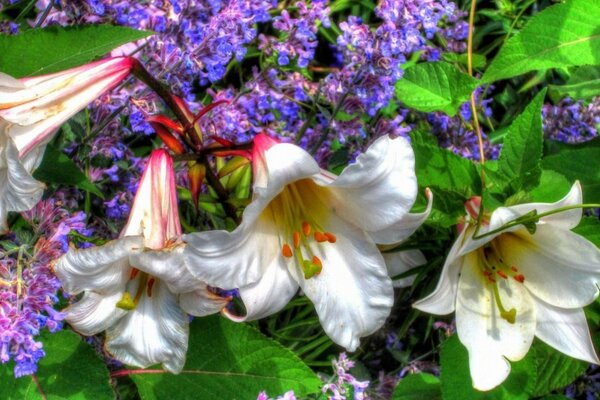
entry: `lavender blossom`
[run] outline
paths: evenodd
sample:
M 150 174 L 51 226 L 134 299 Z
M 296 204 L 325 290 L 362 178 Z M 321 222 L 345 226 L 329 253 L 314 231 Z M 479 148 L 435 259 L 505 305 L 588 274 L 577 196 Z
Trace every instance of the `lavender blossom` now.
M 352 400 L 366 400 L 366 390 L 369 386 L 369 381 L 359 381 L 348 371 L 354 366 L 354 362 L 352 360 L 348 359 L 345 353 L 340 353 L 338 360 L 334 359 L 332 362 L 334 370 L 334 377 L 335 381 L 324 385 L 322 389 L 322 393 L 331 394 L 330 399 L 335 400 L 350 400 L 346 395 L 353 394 Z M 351 387 L 353 391 L 349 391 Z
M 587 141 L 597 136 L 600 123 L 600 97 L 596 97 L 588 105 L 581 101 L 575 101 L 569 98 L 565 98 L 555 105 L 545 104 L 542 109 L 543 123 L 545 137 L 567 143 L 575 143 Z

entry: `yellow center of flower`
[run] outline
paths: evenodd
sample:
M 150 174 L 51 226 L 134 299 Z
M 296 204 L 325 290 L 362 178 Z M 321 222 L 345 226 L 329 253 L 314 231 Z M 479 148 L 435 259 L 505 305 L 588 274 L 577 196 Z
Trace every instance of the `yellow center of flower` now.
M 132 268 L 130 274 L 130 282 L 134 281 L 136 278 L 138 279 L 135 297 L 132 297 L 128 291 L 125 291 L 121 299 L 116 303 L 116 307 L 128 311 L 134 310 L 137 306 L 145 290 L 147 297 L 152 297 L 152 289 L 156 280 L 146 273 L 142 272 L 135 268 Z
M 482 273 L 488 285 L 491 285 L 495 302 L 501 317 L 511 324 L 515 323 L 517 312 L 515 308 L 507 310 L 503 305 L 498 286 L 498 281 L 513 279 L 522 284 L 526 278 L 519 271 L 516 265 L 508 265 L 505 261 L 498 245 L 498 239 L 495 239 L 486 245 L 478 249 L 481 262 L 481 267 Z
M 309 279 L 320 274 L 323 268 L 323 260 L 316 255 L 316 249 L 321 246 L 334 244 L 337 240 L 336 236 L 322 227 L 326 224 L 329 212 L 327 205 L 327 192 L 309 179 L 303 179 L 287 185 L 270 203 L 265 211 L 269 213 L 268 217 L 274 220 L 280 233 L 281 243 L 281 255 L 285 258 L 296 263 L 303 273 L 305 279 Z

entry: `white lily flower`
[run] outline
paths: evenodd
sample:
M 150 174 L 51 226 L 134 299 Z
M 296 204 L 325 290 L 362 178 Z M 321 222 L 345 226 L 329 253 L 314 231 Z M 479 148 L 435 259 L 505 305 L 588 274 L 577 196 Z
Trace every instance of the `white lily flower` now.
M 131 68 L 131 59 L 120 57 L 107 59 L 53 74 L 30 78 L 16 79 L 0 72 L 0 230 L 6 230 L 6 215 L 8 211 L 24 211 L 32 208 L 42 196 L 44 185 L 33 178 L 31 174 L 41 161 L 45 147 L 62 124 L 105 92 L 111 89 L 127 76 Z
M 183 244 L 176 241 L 182 234 L 179 220 L 173 167 L 171 159 L 164 150 L 156 150 L 152 154 L 141 180 L 128 221 L 119 238 L 103 246 L 78 250 L 73 249 L 59 259 L 54 269 L 66 291 L 75 294 L 84 292 L 83 298 L 66 309 L 66 319 L 76 330 L 85 335 L 93 335 L 106 330 L 106 349 L 117 359 L 127 364 L 144 368 L 161 362 L 164 369 L 177 374 L 184 365 L 188 342 L 188 317 L 181 305 L 196 315 L 205 315 L 217 312 L 227 304 L 228 300 L 209 293 L 205 284 L 190 275 L 183 261 Z M 155 251 L 144 251 L 146 247 Z
M 598 297 L 600 277 L 600 250 L 592 243 L 571 231 L 580 221 L 582 212 L 580 208 L 540 217 L 532 235 L 523 225 L 516 225 L 484 237 L 480 236 L 501 228 L 507 223 L 534 211 L 539 214 L 582 203 L 581 187 L 577 181 L 565 198 L 555 203 L 532 203 L 498 208 L 491 214 L 489 222 L 482 225 L 477 239 L 472 238 L 476 227 L 472 221 L 477 219 L 477 204 L 467 203 L 467 209 L 472 219 L 466 226 L 451 249 L 444 265 L 438 285 L 432 294 L 414 304 L 417 309 L 434 314 L 443 315 L 456 311 L 456 322 L 458 337 L 468 350 L 471 375 L 474 388 L 481 390 L 490 390 L 504 381 L 510 372 L 510 361 L 518 361 L 526 355 L 535 336 L 561 352 L 575 358 L 597 364 L 600 362 L 594 349 L 582 307 L 591 303 Z
M 408 142 L 402 138 L 381 137 L 338 177 L 321 169 L 310 155 L 298 146 L 277 142 L 265 135 L 257 135 L 253 152 L 254 184 L 253 200 L 244 211 L 241 225 L 232 232 L 222 231 L 199 232 L 184 236 L 188 265 L 198 265 L 192 271 L 199 279 L 223 288 L 238 288 L 247 312 L 243 318 L 224 311 L 227 316 L 238 321 L 258 319 L 281 310 L 300 288 L 313 302 L 324 330 L 335 342 L 352 351 L 358 347 L 359 338 L 370 334 L 380 328 L 389 314 L 393 301 L 393 288 L 382 256 L 375 243 L 389 244 L 401 242 L 422 223 L 426 216 L 409 214 L 417 194 L 417 184 L 414 169 L 414 155 Z

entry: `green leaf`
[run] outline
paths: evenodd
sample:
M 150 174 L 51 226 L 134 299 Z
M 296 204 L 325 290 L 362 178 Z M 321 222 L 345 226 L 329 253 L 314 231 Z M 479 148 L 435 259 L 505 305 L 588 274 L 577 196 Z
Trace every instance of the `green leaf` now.
M 412 375 L 408 375 L 402 379 L 394 391 L 392 396 L 392 400 L 422 400 L 420 399 L 436 400 L 441 399 L 441 385 L 439 379 L 433 375 L 425 373 L 420 373 Z
M 581 99 L 588 100 L 599 95 L 600 93 L 600 66 L 581 66 L 583 67 L 576 68 L 564 85 L 550 85 L 551 91 L 561 97 L 568 96 L 575 99 Z
M 501 399 L 511 400 L 516 399 L 528 399 L 530 393 L 534 387 L 536 372 L 535 351 L 530 350 L 529 354 L 521 361 L 512 364 L 511 373 L 505 382 L 493 390 L 485 392 L 478 391 L 472 387 L 472 381 L 470 375 L 467 350 L 460 342 L 457 335 L 453 335 L 443 343 L 440 360 L 441 368 L 441 389 L 444 400 Z
M 397 82 L 395 90 L 397 98 L 407 106 L 423 112 L 442 111 L 453 117 L 461 105 L 469 99 L 470 95 L 479 83 L 475 78 L 463 73 L 452 65 L 444 62 L 418 64 L 406 70 L 403 77 Z
M 191 324 L 190 341 L 186 365 L 180 375 L 162 374 L 136 374 L 130 376 L 138 387 L 142 400 L 171 398 L 175 392 L 179 398 L 214 399 L 254 399 L 260 391 L 265 390 L 273 397 L 293 389 L 297 396 L 319 392 L 320 381 L 312 371 L 292 352 L 271 339 L 267 338 L 255 329 L 246 324 L 235 323 L 217 316 L 198 318 Z
M 42 339 L 46 356 L 40 361 L 37 376 L 41 388 L 49 400 L 85 400 L 89 399 L 100 400 L 111 400 L 115 397 L 110 384 L 109 373 L 104 363 L 92 348 L 81 340 L 80 336 L 73 332 L 64 330 L 55 334 L 44 334 Z M 36 385 L 29 375 L 15 380 L 12 371 L 12 364 L 1 366 L 0 389 L 3 398 L 32 400 L 42 399 Z
M 419 132 L 411 132 L 411 142 L 415 155 L 415 169 L 417 173 L 418 184 L 422 187 L 434 187 L 462 194 L 466 199 L 476 194 L 480 191 L 481 185 L 480 177 L 476 165 L 470 160 L 461 157 L 448 150 L 429 144 L 428 134 Z
M 67 185 L 71 185 L 90 192 L 103 199 L 105 198 L 102 193 L 87 177 L 69 157 L 51 145 L 47 145 L 42 162 L 34 172 L 33 175 L 34 178 L 43 182 Z
M 452 63 L 460 63 L 466 67 L 468 64 L 468 58 L 466 53 L 459 54 L 455 53 L 445 53 L 441 55 L 443 60 Z M 473 53 L 472 56 L 472 64 L 473 68 L 477 69 L 481 69 L 486 66 L 487 60 L 485 55 Z
M 0 35 L 0 71 L 16 78 L 52 73 L 81 65 L 99 58 L 114 49 L 126 43 L 149 36 L 153 32 L 135 30 L 130 28 L 108 25 L 87 25 L 89 26 L 57 27 L 29 30 L 17 35 Z
M 586 203 L 600 203 L 600 170 L 597 166 L 600 159 L 600 137 L 588 142 L 574 145 L 560 144 L 556 144 L 549 142 L 547 154 L 542 160 L 541 164 L 543 169 L 553 170 L 565 176 L 570 183 L 579 180 L 582 186 L 584 201 Z
M 552 68 L 600 64 L 600 2 L 596 0 L 571 0 L 562 4 L 558 4 L 547 8 L 529 20 L 526 26 L 518 33 L 507 41 L 490 65 L 482 78 L 483 82 L 491 82 L 523 74 L 530 71 Z
M 539 185 L 529 193 L 530 197 L 530 202 L 555 202 L 561 199 L 571 189 L 571 184 L 564 175 L 552 170 L 547 170 L 543 169 L 541 174 Z
M 600 248 L 600 220 L 595 217 L 583 217 L 579 224 L 573 231 L 574 232 L 584 237 L 593 243 Z
M 589 365 L 588 363 L 577 360 L 560 353 L 544 343 L 536 339 L 534 343 L 537 367 L 537 378 L 535 383 L 535 387 L 532 393 L 532 397 L 537 397 L 549 394 L 553 390 L 562 388 L 570 384 L 578 377 L 583 374 Z
M 509 188 L 511 193 L 515 193 L 522 189 L 527 190 L 534 188 L 539 182 L 541 174 L 540 162 L 543 148 L 543 135 L 541 111 L 546 90 L 542 90 L 513 122 L 508 128 L 501 153 L 499 157 L 497 176 L 502 177 L 505 186 Z

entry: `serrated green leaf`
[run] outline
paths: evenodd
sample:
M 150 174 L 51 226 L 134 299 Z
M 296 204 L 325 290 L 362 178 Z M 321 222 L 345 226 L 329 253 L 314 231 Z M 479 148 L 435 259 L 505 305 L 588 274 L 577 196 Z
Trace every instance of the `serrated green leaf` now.
M 579 180 L 582 186 L 583 196 L 585 203 L 600 203 L 600 170 L 597 166 L 600 159 L 600 137 L 588 142 L 574 145 L 560 144 L 549 142 L 547 149 L 547 155 L 543 158 L 541 164 L 542 168 L 555 171 L 565 176 L 570 183 Z
M 523 74 L 529 71 L 571 66 L 600 64 L 600 0 L 571 0 L 564 3 L 549 7 L 530 19 L 526 26 L 518 33 L 507 41 L 490 65 L 482 78 L 483 82 L 491 82 Z
M 126 43 L 147 37 L 153 33 L 149 31 L 142 31 L 119 26 L 105 25 L 90 25 L 86 26 L 61 27 L 55 26 L 43 29 L 34 29 L 15 35 L 0 35 L 0 71 L 16 78 L 52 73 L 81 65 L 96 59 L 116 48 Z
M 532 397 L 537 397 L 549 394 L 553 390 L 562 388 L 570 384 L 579 376 L 585 372 L 589 364 L 569 357 L 560 353 L 544 343 L 537 340 L 534 343 L 537 367 L 537 377 L 534 390 L 532 392 Z
M 469 99 L 470 95 L 479 84 L 478 80 L 460 71 L 452 65 L 444 62 L 418 64 L 406 70 L 403 77 L 397 82 L 395 90 L 396 98 L 409 107 L 425 112 L 442 111 L 453 117 L 461 105 Z
M 600 93 L 600 66 L 583 66 L 575 69 L 573 73 L 569 78 L 564 85 L 550 85 L 550 90 L 559 96 L 562 97 L 568 96 L 575 99 L 581 99 L 588 100 L 599 95 Z
M 486 399 L 503 400 L 528 399 L 531 392 L 534 388 L 536 374 L 535 351 L 531 350 L 525 358 L 518 362 L 512 363 L 511 373 L 505 382 L 493 390 L 485 392 L 478 391 L 472 387 L 472 381 L 470 375 L 467 350 L 459 341 L 457 335 L 453 335 L 443 343 L 440 360 L 441 368 L 441 389 L 444 400 L 473 400 Z
M 417 175 L 418 182 L 421 187 L 434 187 L 462 194 L 466 199 L 478 193 L 481 187 L 480 178 L 477 168 L 472 161 L 461 157 L 448 150 L 428 144 L 428 139 L 422 139 L 423 133 L 417 132 L 411 132 L 411 142 L 415 155 L 415 168 Z
M 171 398 L 175 392 L 179 398 L 244 400 L 255 399 L 260 391 L 265 390 L 272 395 L 281 394 L 293 389 L 298 397 L 319 391 L 320 379 L 292 352 L 248 325 L 235 323 L 217 316 L 211 317 L 195 319 L 191 325 L 190 341 L 186 364 L 180 375 L 162 374 L 136 374 L 130 376 L 138 387 L 142 400 Z
M 48 400 L 86 400 L 90 399 L 99 400 L 111 400 L 115 397 L 110 384 L 109 373 L 104 363 L 90 346 L 82 341 L 81 337 L 73 332 L 64 330 L 55 334 L 44 334 L 42 340 L 46 356 L 41 360 L 36 374 L 40 387 Z M 0 366 L 1 375 L 0 380 L 0 391 L 2 399 L 17 400 L 38 400 L 43 398 L 34 382 L 29 375 L 15 380 L 12 371 L 12 364 Z
M 412 375 L 408 375 L 402 379 L 394 391 L 392 396 L 392 400 L 420 400 L 424 399 L 433 400 L 441 399 L 441 386 L 439 378 L 427 373 L 419 373 Z
M 71 159 L 66 155 L 49 144 L 46 148 L 42 162 L 34 172 L 33 177 L 38 180 L 48 183 L 71 185 L 90 192 L 103 199 L 105 198 L 102 193 L 87 177 Z
M 538 185 L 541 173 L 540 163 L 543 146 L 543 132 L 541 111 L 546 90 L 542 90 L 513 122 L 508 128 L 498 162 L 498 176 L 504 180 L 504 184 L 509 190 L 511 194 L 523 190 L 530 190 Z
M 466 53 L 459 54 L 455 53 L 442 53 L 442 59 L 449 62 L 453 63 L 457 62 L 465 66 L 469 65 L 468 64 L 468 57 Z M 487 62 L 486 56 L 481 54 L 472 54 L 472 66 L 477 69 L 484 68 Z

